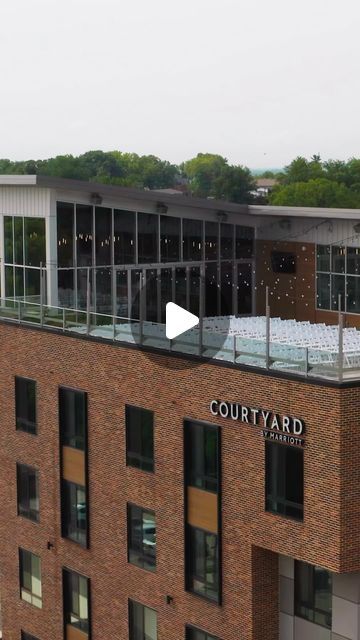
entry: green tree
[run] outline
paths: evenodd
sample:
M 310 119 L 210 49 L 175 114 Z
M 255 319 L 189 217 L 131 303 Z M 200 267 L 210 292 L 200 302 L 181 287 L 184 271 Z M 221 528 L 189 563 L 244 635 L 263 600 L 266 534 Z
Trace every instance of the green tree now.
M 280 206 L 296 206 L 354 208 L 358 207 L 360 203 L 359 195 L 344 185 L 324 178 L 318 178 L 303 182 L 298 182 L 293 184 L 275 187 L 270 196 L 270 204 Z
M 210 197 L 243 203 L 250 202 L 252 197 L 250 192 L 256 188 L 255 180 L 248 169 L 239 165 L 229 165 L 227 160 L 219 155 L 206 153 L 206 154 L 199 153 L 196 157 L 189 160 L 181 165 L 183 175 L 188 179 L 192 195 L 199 197 Z

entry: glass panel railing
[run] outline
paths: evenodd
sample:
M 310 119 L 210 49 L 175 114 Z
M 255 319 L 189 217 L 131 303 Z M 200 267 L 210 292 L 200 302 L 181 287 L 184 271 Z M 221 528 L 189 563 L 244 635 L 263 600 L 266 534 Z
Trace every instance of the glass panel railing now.
M 237 336 L 236 339 L 236 350 L 235 361 L 239 364 L 264 368 L 266 365 L 266 344 L 264 339 L 262 340 L 245 338 Z
M 140 321 L 131 321 L 127 318 L 123 317 L 115 317 L 114 321 L 115 323 L 114 340 L 122 342 L 133 343 L 137 341 L 134 339 L 139 337 L 139 333 L 137 329 Z
M 19 316 L 20 302 L 16 300 L 4 299 L 0 299 L 0 317 L 7 319 L 19 320 Z
M 203 331 L 203 338 L 202 353 L 203 357 L 216 359 L 229 362 L 234 362 L 234 340 L 233 336 L 227 336 L 219 333 L 208 331 Z
M 58 307 L 52 307 L 44 306 L 42 313 L 42 320 L 43 326 L 53 328 L 58 328 L 63 329 L 64 325 L 65 309 Z
M 149 322 L 146 321 L 142 323 L 142 338 L 141 343 L 142 345 L 162 349 L 169 349 L 169 341 L 166 337 L 166 328 L 164 324 Z
M 30 323 L 35 324 L 41 324 L 42 310 L 41 306 L 35 303 L 20 301 L 19 316 L 22 322 Z
M 171 346 L 168 340 L 169 347 L 172 351 L 192 355 L 199 355 L 200 332 L 198 328 L 194 328 L 190 330 L 185 332 L 176 338 L 171 341 Z
M 113 317 L 109 315 L 94 313 L 89 313 L 89 324 L 88 331 L 89 335 L 96 337 L 104 337 L 102 338 L 113 340 L 114 334 Z
M 269 365 L 270 369 L 305 374 L 307 373 L 307 349 L 301 346 L 291 346 L 284 344 L 270 343 L 270 361 Z
M 77 333 L 86 334 L 87 332 L 87 313 L 84 311 L 80 311 L 68 309 L 65 309 L 64 325 L 64 329 L 68 331 L 73 331 Z

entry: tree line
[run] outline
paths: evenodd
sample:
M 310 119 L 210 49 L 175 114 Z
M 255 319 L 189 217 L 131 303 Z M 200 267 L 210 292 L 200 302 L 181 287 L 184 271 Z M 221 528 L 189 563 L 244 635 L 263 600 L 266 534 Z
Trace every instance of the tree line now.
M 281 171 L 275 173 L 268 171 L 255 178 L 246 166 L 230 164 L 226 158 L 216 154 L 200 153 L 195 157 L 178 165 L 169 162 L 152 155 L 141 155 L 116 151 L 105 152 L 96 149 L 77 156 L 69 155 L 61 155 L 43 160 L 12 161 L 8 159 L 0 159 L 0 174 L 35 174 L 83 180 L 146 189 L 156 189 L 173 188 L 197 197 L 222 199 L 239 203 L 255 203 L 291 206 L 360 208 L 360 159 L 322 161 L 318 154 L 309 159 L 299 156 Z M 260 196 L 256 193 L 256 178 L 274 178 L 276 183 L 268 197 Z

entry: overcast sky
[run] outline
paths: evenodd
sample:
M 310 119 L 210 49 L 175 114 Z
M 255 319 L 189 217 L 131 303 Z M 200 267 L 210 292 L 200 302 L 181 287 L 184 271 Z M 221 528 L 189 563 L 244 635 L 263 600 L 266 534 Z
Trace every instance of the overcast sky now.
M 14 159 L 43 158 L 65 153 L 78 154 L 90 149 L 135 151 L 140 154 L 152 153 L 172 162 L 179 162 L 202 152 L 220 153 L 232 162 L 254 167 L 280 167 L 297 155 L 309 156 L 319 152 L 323 158 L 360 157 L 360 0 L 213 0 L 0 0 L 0 157 Z

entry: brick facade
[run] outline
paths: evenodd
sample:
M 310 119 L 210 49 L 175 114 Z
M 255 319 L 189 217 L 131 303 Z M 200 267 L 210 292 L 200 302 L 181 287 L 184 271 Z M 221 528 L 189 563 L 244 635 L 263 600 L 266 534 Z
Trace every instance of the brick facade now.
M 278 640 L 278 554 L 285 554 L 335 571 L 360 571 L 359 441 L 360 389 L 317 385 L 209 363 L 184 367 L 184 359 L 160 354 L 149 358 L 139 350 L 1 323 L 0 332 L 2 350 L 0 374 L 1 427 L 0 434 L 1 514 L 0 525 L 1 596 L 4 640 L 19 640 L 21 627 L 41 640 L 59 640 L 63 637 L 61 573 L 65 566 L 91 578 L 92 640 L 128 639 L 128 597 L 158 610 L 158 640 L 182 640 L 186 622 L 200 627 L 224 640 Z M 221 426 L 222 474 L 222 549 L 223 599 L 221 607 L 184 591 L 184 537 L 183 418 L 187 417 L 206 421 Z M 259 428 L 210 415 L 209 406 L 211 399 L 222 399 L 298 417 L 306 421 L 304 523 L 298 522 L 264 512 L 264 441 Z M 88 391 L 90 548 L 86 550 L 60 536 L 58 390 L 59 384 Z M 150 474 L 125 466 L 125 402 L 155 411 L 155 474 Z M 154 509 L 157 521 L 157 568 L 153 574 L 127 563 L 126 502 Z M 33 523 L 16 515 L 16 461 L 32 464 L 40 469 L 40 524 Z M 15 431 L 14 374 L 37 380 L 38 436 Z M 18 546 L 42 556 L 43 609 L 39 610 L 19 599 Z M 173 596 L 173 604 L 166 604 L 166 594 Z M 55 548 L 47 550 L 48 540 Z

